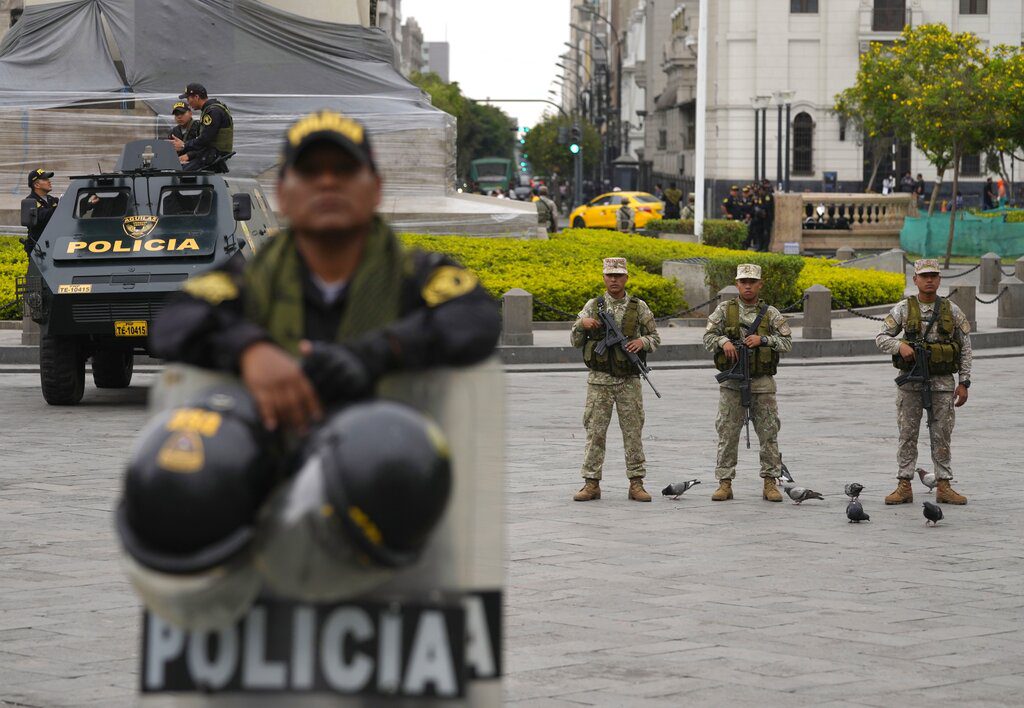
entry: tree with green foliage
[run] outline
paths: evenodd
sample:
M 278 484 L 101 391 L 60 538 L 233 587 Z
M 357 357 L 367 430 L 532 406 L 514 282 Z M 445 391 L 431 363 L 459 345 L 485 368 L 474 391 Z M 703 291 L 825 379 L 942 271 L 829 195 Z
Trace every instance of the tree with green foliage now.
M 564 128 L 567 134 L 571 134 L 571 129 L 574 124 L 573 119 L 560 115 L 555 116 L 547 115 L 527 133 L 523 150 L 528 155 L 535 174 L 548 175 L 558 172 L 565 179 L 572 179 L 575 156 L 570 152 L 568 144 L 558 144 L 559 128 Z M 582 150 L 584 169 L 590 169 L 599 163 L 602 146 L 601 136 L 598 129 L 584 119 L 578 119 L 583 133 Z
M 501 110 L 493 106 L 478 103 L 464 96 L 457 82 L 446 83 L 435 73 L 414 73 L 410 80 L 429 95 L 434 106 L 457 118 L 456 148 L 457 152 L 456 164 L 457 174 L 464 178 L 468 175 L 470 163 L 476 159 L 491 157 L 511 159 L 513 156 L 515 125 L 511 118 Z

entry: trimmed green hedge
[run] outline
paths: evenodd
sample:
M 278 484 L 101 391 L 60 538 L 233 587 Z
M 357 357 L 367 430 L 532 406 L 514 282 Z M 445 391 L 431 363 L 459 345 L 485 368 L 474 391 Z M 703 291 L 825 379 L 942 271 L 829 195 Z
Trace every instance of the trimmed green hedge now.
M 753 263 L 761 266 L 764 285 L 760 296 L 767 302 L 780 308 L 785 308 L 800 300 L 803 289 L 798 286 L 798 279 L 804 267 L 805 259 L 798 256 L 787 256 L 776 254 L 739 251 L 713 257 L 705 267 L 706 279 L 712 293 L 717 293 L 720 289 L 734 284 L 738 265 L 744 263 Z
M 732 220 L 720 219 L 705 219 L 704 223 L 703 244 L 709 246 L 732 249 L 740 249 L 747 236 L 747 228 L 746 224 Z M 694 234 L 694 219 L 686 220 L 655 220 L 648 222 L 645 226 L 645 231 L 668 233 Z
M 15 288 L 15 278 L 25 275 L 27 268 L 27 257 L 21 243 L 16 236 L 0 236 L 0 319 L 10 319 L 20 317 L 20 309 L 15 305 L 10 304 L 16 299 Z

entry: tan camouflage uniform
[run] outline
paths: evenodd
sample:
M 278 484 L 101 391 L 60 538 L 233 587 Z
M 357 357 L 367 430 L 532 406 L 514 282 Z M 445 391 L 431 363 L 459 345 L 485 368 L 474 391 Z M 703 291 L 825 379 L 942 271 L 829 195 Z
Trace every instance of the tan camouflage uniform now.
M 931 452 L 936 478 L 950 480 L 953 476 L 950 466 L 951 454 L 951 437 L 955 421 L 954 394 L 956 386 L 953 374 L 931 377 L 932 403 L 934 421 L 929 431 Z M 907 383 L 897 387 L 896 403 L 899 438 L 897 457 L 899 479 L 912 480 L 917 465 L 919 430 L 923 413 L 920 383 Z M 899 337 L 907 316 L 907 299 L 896 304 L 884 321 L 880 332 L 875 339 L 877 347 L 884 353 L 892 355 L 898 354 L 901 341 Z M 959 382 L 970 381 L 973 357 L 969 333 L 970 325 L 962 311 L 955 303 L 951 303 L 954 321 L 954 340 L 962 346 L 959 378 Z M 932 316 L 935 304 L 920 302 L 922 328 L 926 328 Z M 938 325 L 929 332 L 926 342 L 938 342 Z
M 605 456 L 606 435 L 614 406 L 617 411 L 625 451 L 626 473 L 629 478 L 645 476 L 645 456 L 642 444 L 642 432 L 645 419 L 640 376 L 617 377 L 605 372 L 590 370 L 583 421 L 587 434 L 584 462 L 581 471 L 581 477 L 600 480 Z M 653 352 L 661 343 L 652 311 L 644 301 L 638 299 L 639 336 L 647 353 Z M 597 298 L 588 301 L 572 327 L 571 342 L 574 347 L 582 348 L 587 338 L 587 333 L 580 324 L 583 318 L 598 318 Z M 605 292 L 605 308 L 612 313 L 620 328 L 628 305 L 633 298 L 627 294 L 620 300 L 615 300 Z
M 781 476 L 782 461 L 777 442 L 778 433 L 781 427 L 776 398 L 776 384 L 773 376 L 759 376 L 751 379 L 751 418 L 760 446 L 761 477 L 777 478 Z M 719 437 L 715 475 L 717 479 L 734 479 L 740 435 L 743 427 L 744 410 L 741 404 L 740 381 L 728 380 L 720 384 L 720 400 L 716 426 Z M 792 348 L 791 330 L 784 316 L 774 306 L 769 306 L 764 318 L 770 325 L 767 346 L 781 353 L 789 352 Z M 710 352 L 716 352 L 729 340 L 725 333 L 727 300 L 710 315 L 703 340 L 705 348 Z M 746 305 L 739 300 L 739 320 L 744 329 L 753 323 L 762 304 Z

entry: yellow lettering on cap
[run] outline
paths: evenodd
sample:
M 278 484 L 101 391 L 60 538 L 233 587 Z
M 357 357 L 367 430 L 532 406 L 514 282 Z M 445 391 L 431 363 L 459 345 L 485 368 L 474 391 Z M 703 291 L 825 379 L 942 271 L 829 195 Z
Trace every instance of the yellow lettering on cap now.
M 95 253 L 104 253 L 110 251 L 112 246 L 111 242 L 105 241 L 96 241 L 88 244 L 88 251 Z
M 71 241 L 68 245 L 67 250 L 67 254 L 71 254 L 78 250 L 82 250 L 88 247 L 88 242 L 78 241 Z
M 218 432 L 223 417 L 218 413 L 202 409 L 181 409 L 176 411 L 166 426 L 166 430 L 178 432 L 194 432 L 206 437 L 212 437 Z
M 326 131 L 336 132 L 357 144 L 362 144 L 364 137 L 364 129 L 359 123 L 352 119 L 332 111 L 322 111 L 302 118 L 288 130 L 288 141 L 292 146 L 296 146 L 306 137 L 314 133 Z
M 183 241 L 177 248 L 176 250 L 180 251 L 189 250 L 199 250 L 199 248 L 196 240 L 192 238 L 188 238 Z
M 144 243 L 144 246 L 147 251 L 154 252 L 164 250 L 165 241 L 161 239 L 153 239 Z

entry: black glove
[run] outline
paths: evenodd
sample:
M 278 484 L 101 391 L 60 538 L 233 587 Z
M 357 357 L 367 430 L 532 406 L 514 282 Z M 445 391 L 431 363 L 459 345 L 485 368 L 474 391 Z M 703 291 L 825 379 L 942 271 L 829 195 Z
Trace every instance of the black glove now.
M 364 362 L 346 346 L 321 342 L 312 342 L 313 350 L 303 361 L 302 367 L 324 405 L 330 407 L 369 397 L 373 392 L 374 380 Z

